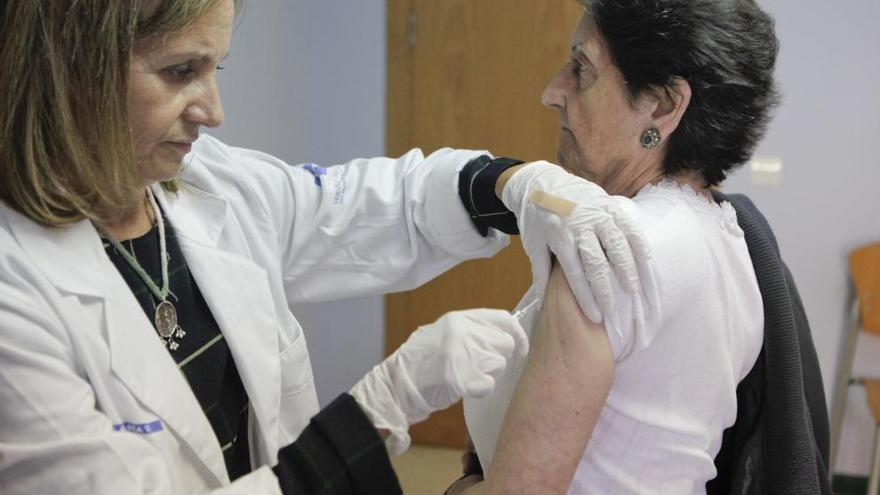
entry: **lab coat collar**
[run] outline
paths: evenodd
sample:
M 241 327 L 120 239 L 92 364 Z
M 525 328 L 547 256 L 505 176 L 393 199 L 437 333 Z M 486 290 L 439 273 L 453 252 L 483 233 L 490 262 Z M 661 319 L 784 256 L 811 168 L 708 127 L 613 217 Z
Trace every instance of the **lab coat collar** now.
M 111 369 L 134 395 L 176 433 L 221 485 L 229 482 L 224 460 L 216 438 L 193 393 L 168 352 L 162 345 L 130 290 L 105 253 L 99 233 L 87 219 L 61 229 L 46 228 L 9 209 L 10 230 L 35 264 L 58 289 L 70 293 L 104 300 L 106 332 L 110 353 Z M 243 250 L 246 243 L 226 200 L 187 185 L 178 195 L 171 195 L 156 187 L 152 188 L 174 228 L 191 272 L 227 341 L 255 414 L 262 441 L 251 448 L 259 457 L 251 461 L 256 464 L 275 459 L 278 451 L 281 377 L 277 328 L 279 320 L 275 312 L 265 270 L 233 249 Z
M 206 302 L 223 333 L 255 414 L 262 441 L 251 446 L 259 449 L 259 458 L 252 461 L 259 463 L 260 459 L 274 459 L 278 450 L 281 377 L 277 326 L 279 321 L 272 304 L 272 296 L 268 289 L 268 279 L 264 270 L 246 259 L 224 251 L 210 249 L 182 238 L 181 246 L 192 274 L 197 283 L 201 280 L 210 280 L 213 287 L 201 289 L 206 284 L 198 284 Z
M 165 215 L 171 219 L 177 234 L 185 237 L 205 246 L 215 247 L 225 227 L 229 206 L 226 200 L 206 192 L 188 183 L 181 183 L 182 190 L 177 193 L 168 193 L 159 185 L 152 186 L 152 191 L 165 212 Z
M 220 448 L 212 429 L 193 393 L 168 352 L 162 345 L 146 316 L 123 279 L 105 253 L 102 241 L 97 231 L 89 221 L 84 220 L 63 228 L 46 228 L 13 211 L 7 216 L 13 234 L 37 267 L 59 290 L 82 297 L 91 297 L 103 301 L 105 327 L 103 332 L 109 348 L 111 370 L 134 396 L 157 415 L 164 425 L 177 434 L 182 441 L 214 476 L 218 487 L 229 480 Z
M 281 318 L 276 314 L 267 274 L 264 269 L 238 252 L 247 249 L 244 237 L 234 215 L 229 214 L 230 206 L 226 200 L 197 189 L 190 185 L 185 185 L 183 191 L 176 195 L 154 190 L 174 228 L 189 269 L 226 340 L 254 411 L 263 442 L 257 445 L 260 460 L 274 459 L 278 451 L 281 376 L 277 327 Z
M 156 414 L 163 423 L 180 438 L 183 447 L 191 450 L 193 454 L 214 477 L 216 486 L 227 484 L 229 479 L 221 449 L 211 426 L 187 382 L 168 351 L 154 333 L 152 326 L 121 276 L 111 277 L 105 305 L 106 328 L 113 330 L 106 333 L 110 349 L 110 366 L 112 371 L 145 406 Z M 133 319 L 142 324 L 134 324 Z
M 251 448 L 258 456 L 254 463 L 273 458 L 272 453 L 278 450 L 278 415 L 280 411 L 280 370 L 276 316 L 265 271 L 246 257 L 227 249 L 241 235 L 228 235 L 238 228 L 225 199 L 186 185 L 179 194 L 168 194 L 156 186 L 153 190 L 175 232 L 189 269 L 226 340 L 255 414 L 261 441 L 252 440 Z M 154 376 L 148 376 L 130 360 L 111 358 L 111 366 L 136 395 L 184 438 L 196 455 L 223 485 L 229 481 L 222 452 L 211 427 L 190 390 L 168 390 L 167 383 L 186 386 L 185 382 L 169 376 L 177 367 L 173 360 Z M 169 361 L 169 354 L 149 332 L 131 331 L 143 339 L 135 344 L 135 335 L 111 339 L 111 356 L 124 356 L 134 349 L 149 347 L 154 355 L 148 358 L 154 363 L 163 358 Z M 108 305 L 108 328 L 118 328 L 121 321 L 109 313 L 109 308 L 121 309 L 127 301 L 131 305 L 126 311 L 141 312 L 133 298 L 125 297 Z M 215 441 L 205 443 L 206 437 Z M 185 396 L 187 400 L 177 401 Z
M 103 298 L 106 291 L 108 261 L 104 253 L 102 241 L 95 227 L 86 219 L 69 226 L 58 228 L 51 228 L 40 225 L 3 204 L 9 210 L 7 215 L 12 233 L 40 271 L 60 290 L 67 293 Z
M 97 230 L 89 220 L 82 220 L 67 227 L 49 228 L 36 223 L 5 205 L 2 206 L 10 212 L 7 216 L 13 234 L 38 267 L 56 287 L 67 293 L 104 298 L 107 287 L 108 268 L 114 268 L 107 261 L 101 238 Z M 153 191 L 168 216 L 174 219 L 176 228 L 189 238 L 206 246 L 216 246 L 224 228 L 228 205 L 225 200 L 201 191 L 185 183 L 186 190 L 175 196 L 165 193 L 161 186 L 153 186 Z M 65 259 L 67 263 L 58 263 Z

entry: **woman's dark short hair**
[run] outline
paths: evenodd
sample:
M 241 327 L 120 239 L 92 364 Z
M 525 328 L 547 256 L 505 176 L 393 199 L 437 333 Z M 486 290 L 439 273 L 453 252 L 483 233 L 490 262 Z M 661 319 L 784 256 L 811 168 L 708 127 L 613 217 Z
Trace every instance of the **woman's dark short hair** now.
M 749 160 L 756 145 L 764 135 L 771 111 L 778 103 L 779 99 L 774 80 L 774 69 L 778 51 L 773 19 L 752 0 L 582 0 L 584 5 L 606 42 L 612 58 L 624 77 L 628 94 L 632 101 L 645 92 L 657 90 L 674 91 L 673 83 L 677 77 L 689 81 L 692 92 L 691 102 L 676 131 L 668 139 L 668 152 L 663 166 L 665 174 L 674 174 L 686 170 L 699 170 L 708 185 L 716 185 L 724 180 L 729 170 Z

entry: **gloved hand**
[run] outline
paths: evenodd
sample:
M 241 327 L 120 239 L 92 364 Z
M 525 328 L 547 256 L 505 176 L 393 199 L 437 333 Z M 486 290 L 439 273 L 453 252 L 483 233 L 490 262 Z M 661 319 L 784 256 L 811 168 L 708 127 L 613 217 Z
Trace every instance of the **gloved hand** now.
M 502 373 L 513 356 L 523 357 L 528 351 L 528 338 L 516 319 L 505 310 L 474 309 L 447 313 L 432 324 L 419 327 L 392 355 L 371 370 L 350 392 L 377 429 L 387 429 L 391 434 L 385 443 L 390 455 L 398 455 L 409 447 L 408 426 L 425 419 L 434 411 L 444 409 L 464 397 L 484 397 L 493 390 L 496 378 Z
M 642 259 L 650 258 L 650 249 L 642 233 L 616 202 L 599 186 L 568 172 L 556 165 L 546 162 L 533 162 L 514 173 L 504 186 L 501 201 L 516 215 L 522 243 L 531 263 L 534 283 L 539 297 L 543 296 L 551 270 L 551 253 L 555 255 L 581 308 L 589 319 L 598 323 L 615 308 L 612 267 L 620 284 L 630 294 L 639 289 L 639 277 L 634 255 Z

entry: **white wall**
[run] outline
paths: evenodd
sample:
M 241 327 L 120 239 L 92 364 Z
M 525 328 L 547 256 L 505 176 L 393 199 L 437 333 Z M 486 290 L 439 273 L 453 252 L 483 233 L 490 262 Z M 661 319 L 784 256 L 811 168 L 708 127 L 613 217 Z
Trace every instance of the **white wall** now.
M 783 255 L 795 277 L 808 314 L 823 373 L 829 406 L 846 327 L 849 291 L 847 253 L 859 245 L 880 240 L 880 64 L 880 33 L 875 26 L 880 17 L 880 0 L 849 0 L 831 3 L 818 0 L 762 0 L 762 4 L 775 16 L 782 46 L 777 72 L 784 100 L 766 138 L 756 155 L 783 158 L 782 182 L 777 186 L 751 185 L 748 170 L 740 170 L 725 183 L 724 191 L 746 193 L 754 200 L 774 228 Z M 873 426 L 862 394 L 854 387 L 838 467 L 838 471 L 863 475 L 869 471 Z M 875 363 L 875 373 L 880 377 L 880 368 Z
M 765 0 L 761 3 L 775 16 L 782 45 L 778 74 L 785 99 L 757 156 L 781 156 L 784 167 L 781 185 L 769 186 L 751 184 L 747 169 L 736 173 L 726 182 L 725 191 L 747 193 L 762 209 L 775 230 L 784 256 L 794 273 L 811 321 L 829 400 L 844 333 L 848 287 L 846 255 L 855 246 L 880 239 L 880 34 L 875 25 L 880 16 L 880 0 L 849 0 L 831 3 L 817 0 Z M 292 162 L 336 163 L 356 156 L 381 154 L 384 148 L 385 1 L 252 0 L 236 36 L 227 71 L 222 77 L 228 122 L 215 134 L 231 142 L 268 151 Z M 295 308 L 307 332 L 322 403 L 344 390 L 381 357 L 384 314 L 380 297 Z M 866 474 L 873 428 L 858 390 L 850 404 L 839 470 L 854 474 Z
M 246 0 L 246 10 L 233 39 L 233 45 L 220 80 L 226 115 L 225 125 L 211 133 L 232 144 L 259 149 L 293 163 L 312 162 L 325 165 L 343 162 L 359 156 L 378 156 L 384 153 L 385 108 L 385 0 L 324 1 L 320 0 Z M 346 301 L 296 307 L 293 311 L 305 329 L 317 382 L 319 399 L 323 405 L 348 388 L 381 359 L 384 343 L 384 313 L 382 297 L 373 297 Z

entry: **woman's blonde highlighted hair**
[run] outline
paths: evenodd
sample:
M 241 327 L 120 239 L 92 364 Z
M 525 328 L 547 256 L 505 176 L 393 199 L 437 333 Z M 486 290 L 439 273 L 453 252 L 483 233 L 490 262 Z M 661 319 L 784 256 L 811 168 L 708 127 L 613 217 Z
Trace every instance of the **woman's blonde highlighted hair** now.
M 0 14 L 0 117 L 0 198 L 11 207 L 44 226 L 64 226 L 86 218 L 100 222 L 111 220 L 140 201 L 144 184 L 138 172 L 128 111 L 128 80 L 131 55 L 135 46 L 184 29 L 221 0 L 8 0 Z M 166 188 L 175 189 L 175 183 L 167 183 Z

